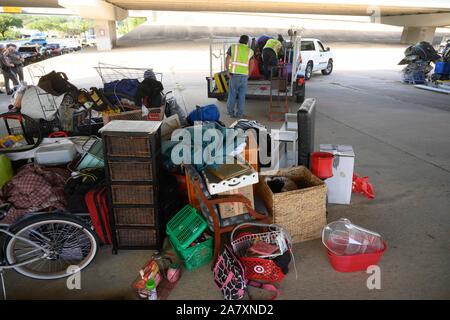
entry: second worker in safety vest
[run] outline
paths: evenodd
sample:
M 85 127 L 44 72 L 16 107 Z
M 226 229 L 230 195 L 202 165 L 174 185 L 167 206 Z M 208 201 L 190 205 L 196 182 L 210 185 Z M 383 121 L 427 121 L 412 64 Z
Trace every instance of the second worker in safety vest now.
M 263 68 L 264 75 L 266 80 L 269 80 L 271 75 L 272 69 L 272 67 L 274 67 L 278 65 L 278 60 L 280 52 L 282 48 L 282 44 L 279 40 L 273 39 L 268 39 L 264 47 L 262 52 Z
M 242 118 L 244 115 L 245 98 L 247 91 L 248 81 L 248 77 L 252 72 L 252 65 L 250 61 L 253 57 L 253 50 L 250 49 L 248 45 L 249 41 L 249 37 L 246 35 L 242 35 L 239 40 L 239 43 L 231 45 L 227 52 L 226 62 L 225 64 L 230 78 L 227 105 L 227 111 L 229 116 L 233 117 Z M 236 102 L 237 104 L 237 111 L 236 108 Z

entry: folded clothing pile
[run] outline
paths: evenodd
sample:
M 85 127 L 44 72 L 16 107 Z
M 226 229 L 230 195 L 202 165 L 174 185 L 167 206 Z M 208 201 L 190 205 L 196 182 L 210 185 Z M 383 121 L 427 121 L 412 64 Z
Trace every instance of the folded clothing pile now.
M 3 200 L 11 204 L 11 206 L 2 222 L 5 223 L 11 223 L 21 216 L 27 213 L 41 211 L 49 208 L 56 209 L 65 209 L 66 201 L 64 190 L 65 182 L 69 178 L 70 174 L 68 170 L 60 168 L 55 168 L 45 167 L 34 164 L 29 164 L 22 167 L 19 171 L 8 183 L 4 185 L 2 190 Z

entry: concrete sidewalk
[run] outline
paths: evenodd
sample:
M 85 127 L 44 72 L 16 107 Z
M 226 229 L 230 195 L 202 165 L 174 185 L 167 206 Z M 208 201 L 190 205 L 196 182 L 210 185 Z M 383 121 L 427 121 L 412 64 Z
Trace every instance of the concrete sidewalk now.
M 369 177 L 376 191 L 376 199 L 369 200 L 359 195 L 354 195 L 350 206 L 329 205 L 328 222 L 344 217 L 357 224 L 381 233 L 389 246 L 381 261 L 381 290 L 369 290 L 366 286 L 367 274 L 363 272 L 353 273 L 339 273 L 334 271 L 329 264 L 320 239 L 294 245 L 294 254 L 299 276 L 296 280 L 292 264 L 291 271 L 281 285 L 281 299 L 450 299 L 450 238 L 450 101 L 448 96 L 420 90 L 400 83 L 400 74 L 390 61 L 382 68 L 375 70 L 366 67 L 361 63 L 372 57 L 362 57 L 351 63 L 337 62 L 333 74 L 327 77 L 317 74 L 307 83 L 307 97 L 317 97 L 316 143 L 351 144 L 356 152 L 355 172 Z M 151 255 L 151 251 L 119 251 L 119 255 L 112 255 L 110 247 L 103 247 L 93 264 L 82 273 L 82 290 L 67 290 L 64 279 L 55 281 L 36 281 L 11 272 L 5 276 L 10 298 L 58 299 L 134 299 L 131 287 L 139 269 Z M 88 69 L 98 61 L 136 62 L 135 57 L 146 55 L 150 65 L 158 65 L 156 60 L 164 52 L 158 45 L 138 49 L 139 53 L 130 49 L 121 49 L 105 54 L 90 52 L 61 57 L 48 62 L 48 70 L 66 71 L 75 84 L 99 85 L 99 78 Z M 226 104 L 206 98 L 205 78 L 207 67 L 198 71 L 187 70 L 186 61 L 173 63 L 178 57 L 179 47 L 174 49 L 169 42 L 166 51 L 167 58 L 161 63 L 168 68 L 173 64 L 174 72 L 166 71 L 164 85 L 167 90 L 176 87 L 180 88 L 186 105 L 191 109 L 197 104 L 217 103 L 221 109 L 223 121 L 228 125 L 235 120 L 226 116 Z M 170 295 L 170 299 L 222 299 L 221 295 L 214 284 L 208 265 L 197 270 L 184 273 L 179 283 Z M 252 100 L 247 102 L 246 113 L 257 120 L 267 124 L 268 101 Z M 192 61 L 192 66 L 207 53 L 207 46 L 201 43 L 187 46 L 186 50 L 195 50 L 201 56 Z M 83 60 L 79 67 L 78 77 L 73 67 L 63 67 Z M 388 55 L 392 61 L 402 59 L 389 51 Z M 350 65 L 361 64 L 361 71 L 351 70 Z M 379 47 L 382 54 L 393 47 Z M 395 50 L 401 54 L 404 49 L 394 46 Z M 291 112 L 298 107 L 291 102 Z M 270 126 L 275 128 L 280 125 L 272 122 Z M 181 72 L 176 72 L 179 63 Z

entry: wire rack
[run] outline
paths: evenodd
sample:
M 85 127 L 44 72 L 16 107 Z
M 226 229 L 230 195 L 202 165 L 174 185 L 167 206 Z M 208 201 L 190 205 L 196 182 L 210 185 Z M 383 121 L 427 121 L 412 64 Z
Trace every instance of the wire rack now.
M 54 96 L 42 90 L 38 89 L 37 86 L 41 77 L 47 74 L 43 65 L 35 64 L 28 66 L 28 70 L 31 80 L 32 84 L 35 88 L 36 92 L 36 95 L 42 110 L 42 114 L 44 115 L 44 120 L 49 121 L 53 116 L 59 117 L 58 111 L 59 107 L 56 101 Z
M 147 70 L 153 72 L 153 68 L 137 68 L 127 67 L 109 64 L 103 63 L 100 62 L 97 67 L 94 67 L 102 80 L 103 84 L 111 82 L 118 80 L 127 79 L 136 79 L 141 82 L 144 78 L 144 74 Z M 163 74 L 159 72 L 154 72 L 155 76 L 158 81 L 162 82 Z

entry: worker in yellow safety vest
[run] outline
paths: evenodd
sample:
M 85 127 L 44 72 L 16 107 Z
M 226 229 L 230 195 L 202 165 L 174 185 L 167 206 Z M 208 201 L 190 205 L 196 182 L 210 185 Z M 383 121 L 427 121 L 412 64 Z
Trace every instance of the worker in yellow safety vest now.
M 253 57 L 253 50 L 250 49 L 248 45 L 249 41 L 249 37 L 246 35 L 242 35 L 239 40 L 239 43 L 231 45 L 227 52 L 226 63 L 225 63 L 229 78 L 229 88 L 227 104 L 227 111 L 229 116 L 232 117 L 242 118 L 244 114 L 245 97 L 247 92 L 248 81 L 248 77 L 252 72 L 252 65 L 250 62 Z M 235 112 L 236 101 L 237 103 L 237 112 Z
M 278 58 L 282 48 L 282 44 L 279 40 L 275 39 L 268 39 L 264 47 L 262 52 L 263 68 L 264 75 L 266 80 L 270 79 L 271 71 L 272 67 L 277 66 L 278 64 Z

